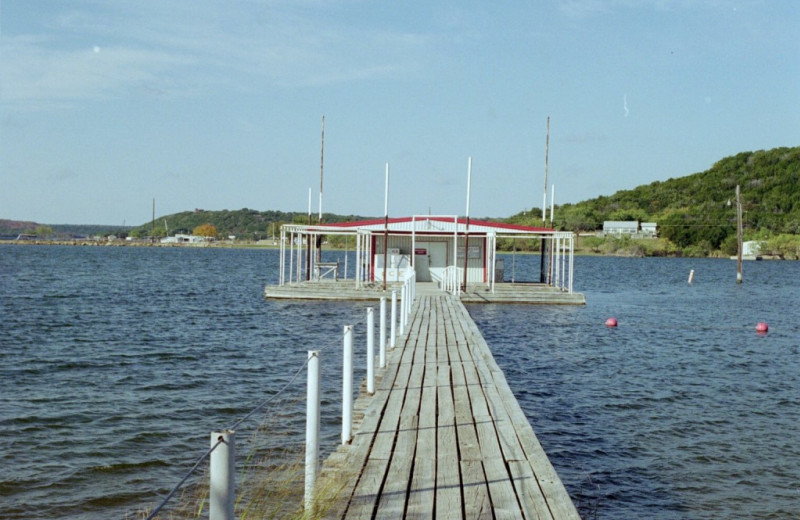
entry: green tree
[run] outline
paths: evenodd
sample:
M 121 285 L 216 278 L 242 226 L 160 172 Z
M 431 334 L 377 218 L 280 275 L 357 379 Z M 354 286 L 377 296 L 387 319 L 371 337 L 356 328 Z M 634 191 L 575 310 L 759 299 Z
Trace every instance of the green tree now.
M 44 225 L 39 225 L 34 229 L 34 234 L 40 237 L 49 237 L 53 235 L 54 231 L 50 226 Z
M 167 236 L 167 230 L 163 227 L 159 226 L 155 226 L 157 227 L 151 229 L 148 233 L 148 236 L 150 236 L 154 238 L 163 238 Z

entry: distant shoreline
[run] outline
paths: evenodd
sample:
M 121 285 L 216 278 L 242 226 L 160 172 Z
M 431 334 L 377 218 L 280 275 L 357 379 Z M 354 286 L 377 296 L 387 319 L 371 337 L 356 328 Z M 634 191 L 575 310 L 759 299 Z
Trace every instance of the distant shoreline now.
M 99 247 L 146 247 L 173 248 L 177 247 L 184 248 L 228 248 L 279 249 L 279 246 L 268 244 L 260 244 L 256 242 L 240 242 L 234 243 L 222 241 L 218 242 L 191 243 L 169 243 L 138 241 L 126 241 L 122 240 L 108 241 L 73 239 L 75 240 L 0 240 L 0 244 L 16 245 L 23 246 L 76 246 Z
M 280 250 L 280 245 L 267 244 L 250 241 L 239 241 L 235 242 L 225 241 L 194 243 L 170 243 L 116 240 L 111 241 L 73 239 L 75 240 L 0 240 L 0 245 L 35 246 L 69 246 L 92 247 L 134 247 L 157 248 L 188 248 L 201 249 L 205 248 L 226 249 L 259 249 Z M 680 258 L 730 258 L 730 256 L 720 253 L 703 257 L 694 257 L 677 254 L 656 255 L 650 254 L 632 254 L 630 252 L 618 251 L 607 253 L 588 250 L 575 249 L 574 256 L 597 256 L 627 258 L 644 258 L 657 257 Z M 539 255 L 539 251 L 510 251 L 498 250 L 498 254 L 511 255 Z M 786 258 L 779 255 L 760 254 L 758 260 L 800 260 L 800 258 Z M 344 252 L 346 249 L 331 247 L 325 249 L 331 251 Z M 756 258 L 745 258 L 749 261 Z

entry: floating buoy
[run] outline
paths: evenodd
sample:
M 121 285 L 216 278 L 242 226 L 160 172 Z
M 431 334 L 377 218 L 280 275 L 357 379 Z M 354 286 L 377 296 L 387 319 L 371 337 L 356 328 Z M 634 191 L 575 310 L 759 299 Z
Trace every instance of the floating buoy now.
M 610 318 L 609 318 L 605 321 L 605 325 L 608 327 L 617 327 L 618 323 L 617 319 L 612 317 Z
M 763 322 L 759 322 L 756 326 L 756 331 L 760 333 L 767 333 L 769 328 L 767 323 Z
M 694 276 L 694 272 L 693 268 L 690 272 L 688 280 L 689 285 L 690 284 L 692 284 Z

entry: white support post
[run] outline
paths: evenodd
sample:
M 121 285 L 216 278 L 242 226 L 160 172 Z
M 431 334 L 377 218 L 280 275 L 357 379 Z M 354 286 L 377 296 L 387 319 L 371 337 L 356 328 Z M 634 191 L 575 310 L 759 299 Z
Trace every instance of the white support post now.
M 572 294 L 573 292 L 574 259 L 574 236 L 570 236 L 569 263 L 569 293 Z
M 379 367 L 383 369 L 386 365 L 386 298 L 381 296 L 380 303 L 379 332 L 380 337 L 379 342 Z
M 356 235 L 356 254 L 355 277 L 355 282 L 356 288 L 360 288 L 361 277 L 361 271 L 360 267 L 361 261 L 361 236 L 358 232 Z
M 279 285 L 283 287 L 284 283 L 285 256 L 285 246 L 283 238 L 284 234 L 284 231 L 282 227 L 281 232 L 281 241 L 279 249 L 280 253 L 279 260 Z M 274 222 L 273 224 L 273 240 L 274 238 Z
M 391 303 L 390 326 L 390 348 L 393 349 L 396 347 L 396 334 L 397 312 L 397 294 L 396 290 L 392 290 Z
M 344 326 L 343 333 L 343 384 L 342 388 L 343 392 L 342 415 L 342 444 L 348 444 L 352 439 L 353 411 L 353 380 L 354 376 L 353 363 L 353 327 L 351 326 Z
M 211 432 L 210 444 L 211 448 L 219 443 L 210 456 L 209 520 L 234 520 L 235 482 L 235 432 L 230 430 L 219 432 Z
M 375 392 L 375 381 L 374 372 L 375 360 L 374 337 L 374 309 L 371 307 L 367 309 L 367 365 L 366 369 L 367 373 L 367 393 L 372 396 Z
M 320 372 L 319 351 L 308 351 L 308 363 L 306 432 L 305 481 L 304 504 L 306 511 L 311 511 L 313 506 L 315 489 L 319 463 L 320 402 Z
M 292 281 L 294 262 L 294 234 L 292 231 L 290 238 L 290 246 L 288 254 L 289 258 L 289 264 L 288 281 L 291 285 Z
M 400 315 L 399 317 L 400 321 L 400 336 L 404 335 L 405 331 L 405 306 L 407 299 L 407 289 L 405 283 L 401 288 L 401 292 Z

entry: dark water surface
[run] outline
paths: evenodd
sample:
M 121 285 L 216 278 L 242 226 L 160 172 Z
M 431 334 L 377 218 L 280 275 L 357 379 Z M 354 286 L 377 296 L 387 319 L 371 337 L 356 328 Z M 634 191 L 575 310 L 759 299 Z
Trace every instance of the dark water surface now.
M 322 348 L 324 441 L 331 450 L 338 438 L 342 325 L 362 322 L 366 304 L 264 301 L 263 285 L 277 281 L 277 251 L 162 248 L 0 246 L 0 424 L 5 432 L 0 441 L 4 470 L 0 476 L 0 517 L 14 519 L 66 518 L 81 519 L 121 518 L 160 499 L 208 447 L 209 432 L 227 427 L 282 388 L 289 405 L 266 409 L 280 424 L 258 438 L 263 445 L 303 444 L 305 351 Z M 587 295 L 587 307 L 471 306 L 471 310 L 555 467 L 586 518 L 716 519 L 721 518 L 800 518 L 800 289 L 800 262 L 746 262 L 743 285 L 735 285 L 734 262 L 719 260 L 577 258 L 575 288 Z M 516 280 L 531 279 L 539 257 L 506 258 L 507 276 L 513 267 Z M 240 438 L 254 435 L 261 417 L 238 426 Z M 760 336 L 754 330 L 757 321 L 769 322 L 770 333 Z M 609 315 L 619 319 L 618 329 L 602 325 Z M 696 271 L 694 284 L 686 284 L 690 268 Z
M 749 262 L 744 264 L 744 284 L 735 284 L 735 261 L 707 259 L 633 259 L 580 257 L 576 259 L 576 287 L 586 294 L 587 307 L 469 306 L 470 313 L 477 322 L 549 456 L 585 517 L 675 519 L 800 518 L 800 262 Z M 761 336 L 754 331 L 758 321 L 769 323 L 769 333 Z M 620 325 L 614 329 L 604 327 L 606 318 L 616 317 Z M 693 285 L 686 283 L 691 269 L 696 270 Z

